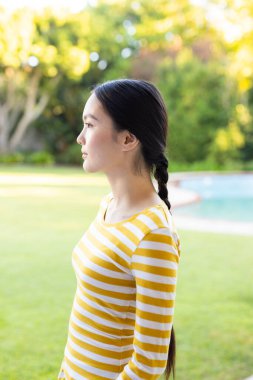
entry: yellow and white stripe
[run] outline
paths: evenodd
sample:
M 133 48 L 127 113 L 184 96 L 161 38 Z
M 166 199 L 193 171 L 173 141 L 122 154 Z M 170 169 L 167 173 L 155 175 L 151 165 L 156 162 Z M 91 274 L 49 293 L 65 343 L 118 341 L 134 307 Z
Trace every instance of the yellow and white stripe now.
M 72 255 L 72 261 L 77 280 L 77 288 L 69 323 L 69 331 L 62 364 L 58 379 L 75 380 L 95 379 L 100 380 L 110 379 L 123 380 L 158 379 L 165 370 L 170 340 L 174 312 L 178 264 L 180 255 L 180 242 L 165 202 L 148 208 L 124 221 L 110 224 L 104 222 L 105 213 L 112 196 L 111 192 L 103 198 L 96 218 L 74 248 Z

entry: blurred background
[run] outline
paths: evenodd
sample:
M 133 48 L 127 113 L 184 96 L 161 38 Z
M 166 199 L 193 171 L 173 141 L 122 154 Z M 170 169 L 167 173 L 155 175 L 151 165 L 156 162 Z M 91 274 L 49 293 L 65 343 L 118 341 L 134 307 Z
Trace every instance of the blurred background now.
M 158 0 L 154 3 L 148 0 L 138 1 L 72 1 L 49 2 L 43 1 L 0 1 L 0 62 L 1 66 L 0 87 L 1 104 L 0 133 L 0 162 L 51 162 L 72 164 L 81 163 L 80 152 L 75 139 L 82 126 L 81 117 L 84 104 L 93 85 L 109 79 L 124 77 L 142 78 L 155 82 L 161 91 L 168 107 L 170 122 L 169 152 L 173 170 L 180 168 L 201 167 L 201 163 L 208 169 L 226 168 L 253 169 L 253 159 L 253 44 L 252 3 L 245 0 L 216 1 L 194 0 L 166 1 Z
M 253 374 L 252 246 L 253 242 L 253 3 L 246 0 L 163 0 L 117 1 L 113 0 L 29 1 L 0 0 L 0 270 L 0 378 L 7 380 L 48 380 L 57 378 L 67 337 L 67 326 L 76 285 L 71 263 L 71 250 L 96 215 L 101 197 L 111 190 L 102 173 L 85 173 L 76 139 L 82 128 L 82 110 L 93 86 L 107 80 L 130 77 L 154 82 L 161 91 L 168 109 L 169 121 L 168 150 L 170 180 L 169 191 L 182 243 L 182 256 L 179 277 L 175 323 L 178 349 L 177 380 L 241 380 Z

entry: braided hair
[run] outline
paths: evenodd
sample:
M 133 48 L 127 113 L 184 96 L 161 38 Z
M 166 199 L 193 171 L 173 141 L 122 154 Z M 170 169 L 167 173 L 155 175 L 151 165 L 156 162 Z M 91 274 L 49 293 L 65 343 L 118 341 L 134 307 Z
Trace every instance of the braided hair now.
M 154 176 L 158 183 L 158 194 L 160 197 L 166 204 L 169 210 L 171 209 L 171 205 L 168 199 L 168 194 L 167 183 L 169 178 L 168 171 L 168 159 L 162 153 L 156 164 L 156 168 Z M 176 350 L 176 346 L 175 331 L 172 325 L 170 344 L 169 348 L 167 364 L 165 372 L 166 378 L 167 379 L 169 378 L 171 371 L 173 374 L 174 379 L 175 377 L 175 366 Z
M 167 183 L 169 179 L 168 170 L 168 160 L 164 154 L 162 153 L 156 164 L 156 169 L 154 175 L 154 176 L 158 183 L 158 194 L 160 197 L 166 204 L 169 210 L 171 209 L 171 205 L 168 199 L 168 194 Z
M 140 142 L 140 154 L 135 156 L 134 169 L 135 173 L 140 174 L 143 161 L 145 166 L 158 182 L 158 194 L 170 211 L 171 205 L 168 199 L 168 193 L 167 184 L 169 176 L 168 173 L 168 160 L 165 155 L 168 127 L 168 118 L 165 104 L 159 90 L 151 83 L 145 80 L 127 79 L 119 79 L 106 82 L 94 88 L 94 93 L 112 119 L 114 125 L 115 131 L 119 132 L 123 130 L 127 130 L 131 133 L 135 135 Z M 176 347 L 174 330 L 172 326 L 170 343 L 167 364 L 165 371 L 166 379 L 168 379 L 171 373 L 175 376 L 175 361 Z

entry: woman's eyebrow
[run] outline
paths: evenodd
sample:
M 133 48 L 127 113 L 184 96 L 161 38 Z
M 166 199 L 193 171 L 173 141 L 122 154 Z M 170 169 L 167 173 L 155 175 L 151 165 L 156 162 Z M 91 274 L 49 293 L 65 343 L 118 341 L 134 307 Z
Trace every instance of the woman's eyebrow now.
M 89 114 L 84 115 L 83 120 L 84 121 L 88 118 L 90 117 L 91 118 L 98 121 L 98 118 L 94 116 L 94 115 L 89 113 Z

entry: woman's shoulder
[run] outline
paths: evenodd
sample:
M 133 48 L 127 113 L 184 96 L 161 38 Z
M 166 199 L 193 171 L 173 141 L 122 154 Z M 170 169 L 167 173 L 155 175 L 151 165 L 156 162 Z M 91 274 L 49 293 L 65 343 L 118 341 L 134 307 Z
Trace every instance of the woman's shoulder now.
M 178 239 L 178 236 L 176 228 L 173 217 L 166 204 L 161 198 L 157 203 L 144 208 L 141 211 L 132 213 L 132 218 L 127 219 L 127 221 L 131 221 L 131 224 L 134 224 L 137 228 L 141 229 L 144 235 L 159 228 L 163 228 L 168 230 L 174 237 L 176 239 Z M 113 198 L 113 194 L 110 190 L 110 192 L 104 195 L 101 201 L 102 206 L 106 207 Z

